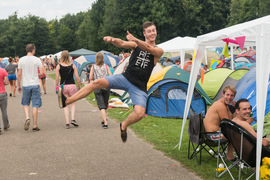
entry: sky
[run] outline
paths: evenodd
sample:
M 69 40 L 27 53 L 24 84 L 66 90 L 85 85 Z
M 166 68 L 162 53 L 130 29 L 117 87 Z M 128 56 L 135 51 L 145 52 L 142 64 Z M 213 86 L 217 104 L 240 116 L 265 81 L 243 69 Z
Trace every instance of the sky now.
M 28 15 L 29 14 L 37 16 L 41 18 L 45 18 L 48 22 L 49 21 L 56 18 L 59 20 L 60 19 L 65 15 L 69 13 L 72 14 L 76 14 L 80 12 L 84 12 L 88 11 L 91 7 L 92 3 L 96 1 L 97 0 L 1 0 L 0 5 L 0 19 L 6 19 L 16 11 L 17 11 L 18 17 L 23 17 Z

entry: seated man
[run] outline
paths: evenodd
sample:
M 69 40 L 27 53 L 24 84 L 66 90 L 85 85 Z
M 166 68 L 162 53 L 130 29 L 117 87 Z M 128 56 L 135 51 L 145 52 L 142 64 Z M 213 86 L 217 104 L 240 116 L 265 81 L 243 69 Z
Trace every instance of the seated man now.
M 236 92 L 235 88 L 232 86 L 226 86 L 223 90 L 222 97 L 211 106 L 207 112 L 204 121 L 205 132 L 216 132 L 219 130 L 219 126 L 223 118 L 229 119 L 233 119 L 233 115 L 230 111 L 228 106 L 231 104 L 235 96 Z M 213 141 L 219 141 L 219 139 L 224 139 L 220 141 L 225 141 L 223 134 L 220 138 L 218 133 L 208 133 L 207 138 Z M 233 148 L 231 144 L 229 144 L 227 154 L 227 159 L 230 160 L 235 160 L 235 158 L 233 154 Z
M 236 111 L 236 117 L 231 121 L 233 121 L 244 128 L 245 129 L 255 137 L 257 138 L 257 134 L 252 127 L 248 121 L 250 118 L 251 111 L 251 107 L 249 103 L 248 99 L 241 99 L 237 101 L 235 105 Z M 262 143 L 264 146 L 268 146 L 270 141 L 268 138 L 264 138 L 262 139 Z

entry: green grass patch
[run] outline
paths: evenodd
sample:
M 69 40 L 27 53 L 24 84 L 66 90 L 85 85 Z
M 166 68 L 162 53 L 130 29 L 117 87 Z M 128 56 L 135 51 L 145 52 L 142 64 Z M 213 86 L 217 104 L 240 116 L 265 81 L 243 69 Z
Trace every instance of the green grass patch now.
M 130 126 L 130 127 L 135 133 L 138 137 L 153 145 L 154 149 L 161 151 L 167 156 L 172 158 L 180 162 L 182 166 L 183 166 L 199 175 L 202 179 L 209 180 L 217 179 L 216 175 L 217 158 L 213 158 L 206 163 L 207 164 L 199 165 L 197 163 L 196 158 L 188 159 L 188 146 L 189 142 L 188 129 L 188 119 L 185 125 L 184 134 L 182 143 L 180 151 L 177 146 L 179 142 L 183 119 L 175 119 L 161 118 L 150 116 L 146 116 L 140 121 Z M 108 117 L 114 119 L 119 122 L 125 120 L 129 114 L 134 110 L 131 106 L 128 112 L 127 109 L 121 108 L 117 108 L 107 109 Z M 92 104 L 97 107 L 96 101 L 94 101 L 95 97 L 93 92 L 85 98 Z M 202 151 L 202 163 L 209 157 L 206 151 Z M 228 173 L 227 173 L 218 179 L 223 180 L 231 179 Z M 233 168 L 232 172 L 235 178 L 238 176 L 238 169 Z M 249 177 L 242 174 L 241 176 L 243 180 Z M 53 78 L 53 74 L 48 75 Z M 110 99 L 114 97 L 116 96 L 111 96 Z
M 53 74 L 47 74 L 47 76 L 55 80 L 55 73 L 51 73 Z

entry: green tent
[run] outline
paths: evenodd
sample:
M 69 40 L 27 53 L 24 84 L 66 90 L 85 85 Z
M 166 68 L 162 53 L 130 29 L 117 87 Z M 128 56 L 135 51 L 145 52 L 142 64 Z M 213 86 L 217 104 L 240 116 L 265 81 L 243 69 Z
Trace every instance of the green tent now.
M 176 66 L 170 66 L 163 68 L 163 69 L 156 73 L 151 75 L 149 80 L 147 84 L 147 90 L 149 90 L 153 85 L 162 80 L 167 79 L 174 79 L 178 80 L 187 84 L 189 83 L 189 73 L 180 68 Z M 210 105 L 213 103 L 212 101 L 207 95 L 202 88 L 197 82 L 195 86 L 195 87 L 198 91 L 203 97 L 208 105 Z
M 201 86 L 205 92 L 211 99 L 216 101 L 222 97 L 222 92 L 223 88 L 230 85 L 232 86 L 236 86 L 237 82 L 242 78 L 242 76 L 246 74 L 249 70 L 245 69 L 233 70 L 226 68 L 218 68 L 216 69 L 205 73 L 203 83 L 201 83 L 201 79 L 198 80 L 198 82 Z
M 89 55 L 96 55 L 97 53 L 97 52 L 85 49 L 81 48 L 81 49 L 76 50 L 69 53 L 71 57 L 72 56 L 76 56 Z

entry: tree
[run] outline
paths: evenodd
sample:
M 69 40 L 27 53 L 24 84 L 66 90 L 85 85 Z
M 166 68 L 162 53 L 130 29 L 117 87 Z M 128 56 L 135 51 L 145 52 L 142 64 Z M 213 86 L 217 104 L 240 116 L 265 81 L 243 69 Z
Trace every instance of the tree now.
M 259 0 L 232 0 L 230 8 L 230 14 L 228 18 L 229 24 L 228 24 L 229 26 L 241 23 L 255 19 L 259 17 Z
M 73 35 L 74 35 L 71 29 L 70 29 L 63 24 L 61 24 L 59 29 L 61 33 L 59 35 L 58 39 L 58 43 L 62 49 L 68 50 L 69 51 L 73 51 L 74 49 L 73 45 L 72 47 L 73 39 Z

